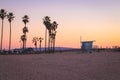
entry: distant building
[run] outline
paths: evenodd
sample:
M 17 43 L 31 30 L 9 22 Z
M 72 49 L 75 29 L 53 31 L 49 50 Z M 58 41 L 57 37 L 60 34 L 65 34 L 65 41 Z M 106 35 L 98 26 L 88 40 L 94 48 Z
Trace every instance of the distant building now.
M 82 43 L 81 49 L 84 51 L 91 52 L 93 46 L 93 42 L 95 41 L 84 41 L 80 42 Z

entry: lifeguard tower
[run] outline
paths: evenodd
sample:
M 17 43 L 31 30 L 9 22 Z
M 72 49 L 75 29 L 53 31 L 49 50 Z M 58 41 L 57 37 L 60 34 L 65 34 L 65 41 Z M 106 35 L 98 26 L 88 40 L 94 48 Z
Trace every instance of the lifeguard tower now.
M 81 47 L 82 51 L 86 52 L 90 52 L 91 53 L 92 52 L 93 44 L 94 41 L 82 41 L 81 44 L 82 44 Z

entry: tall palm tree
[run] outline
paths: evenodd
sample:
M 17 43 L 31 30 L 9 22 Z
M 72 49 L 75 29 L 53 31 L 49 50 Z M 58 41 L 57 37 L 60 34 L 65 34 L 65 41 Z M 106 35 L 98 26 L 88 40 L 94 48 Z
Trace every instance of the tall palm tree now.
M 51 37 L 52 35 L 53 45 L 53 51 L 52 49 L 53 53 L 55 49 L 55 43 L 56 31 L 58 25 L 56 21 L 55 20 L 52 24 L 52 33 Z
M 51 21 L 49 16 L 45 16 L 43 20 L 43 24 L 44 24 L 46 28 L 45 33 L 45 51 L 46 53 L 46 49 L 47 37 L 47 30 L 50 30 L 51 23 L 49 22 Z M 48 46 L 49 46 L 49 42 L 48 41 Z M 49 48 L 49 47 L 48 47 L 48 48 Z
M 34 43 L 36 50 L 37 48 L 37 41 L 39 40 L 38 37 L 33 37 L 32 42 Z
M 26 25 L 29 21 L 29 19 L 28 15 L 23 15 L 25 16 L 21 18 L 24 19 L 22 21 L 24 22 L 25 26 L 23 29 L 23 32 L 26 38 L 26 40 L 24 42 L 24 48 L 26 48 L 26 41 L 27 39 L 26 34 L 28 31 L 28 27 L 27 29 Z
M 10 24 L 10 29 L 9 42 L 9 52 L 11 48 L 11 22 L 15 17 L 13 13 L 11 11 L 7 16 L 8 20 Z
M 6 16 L 7 12 L 3 9 L 1 9 L 0 12 L 0 17 L 2 21 L 2 25 L 1 32 L 1 42 L 0 49 L 2 52 L 2 47 L 3 35 L 3 27 L 4 19 Z
M 39 38 L 40 46 L 40 53 L 41 51 L 41 45 L 43 38 L 41 37 Z

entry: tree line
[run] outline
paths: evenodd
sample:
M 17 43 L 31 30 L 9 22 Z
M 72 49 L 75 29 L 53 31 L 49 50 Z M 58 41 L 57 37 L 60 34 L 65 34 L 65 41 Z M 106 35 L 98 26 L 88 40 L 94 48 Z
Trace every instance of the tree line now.
M 43 19 L 43 24 L 44 24 L 46 29 L 45 30 L 45 52 L 48 52 L 46 51 L 50 52 L 54 52 L 55 50 L 55 43 L 56 35 L 57 31 L 56 30 L 58 25 L 56 21 L 51 22 L 50 17 L 49 16 L 45 16 Z M 15 17 L 15 15 L 11 12 L 8 13 L 5 9 L 1 9 L 0 12 L 0 17 L 2 21 L 1 34 L 0 50 L 0 51 L 4 50 L 2 49 L 3 43 L 3 37 L 4 23 L 4 19 L 7 18 L 10 24 L 9 33 L 9 51 L 11 51 L 11 39 L 12 33 L 11 35 L 12 30 L 11 26 L 12 28 L 11 24 Z M 24 24 L 25 25 L 22 30 L 23 31 L 23 35 L 20 36 L 20 38 L 22 42 L 22 49 L 25 50 L 26 48 L 27 35 L 28 31 L 29 31 L 27 26 L 26 26 L 29 21 L 29 19 L 28 15 L 24 15 L 22 18 L 22 21 Z M 32 43 L 33 42 L 36 48 L 37 48 L 37 43 L 39 40 L 40 44 L 40 52 L 41 50 L 41 45 L 43 38 L 42 37 L 38 38 L 39 37 L 33 37 Z M 47 33 L 49 33 L 48 40 L 48 49 L 47 46 Z

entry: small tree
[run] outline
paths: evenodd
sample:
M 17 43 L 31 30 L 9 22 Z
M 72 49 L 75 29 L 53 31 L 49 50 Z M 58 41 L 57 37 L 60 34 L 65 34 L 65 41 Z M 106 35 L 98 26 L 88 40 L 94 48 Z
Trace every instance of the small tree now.
M 41 45 L 43 38 L 41 37 L 39 38 L 40 46 L 40 53 L 41 51 Z
M 37 49 L 37 41 L 39 41 L 38 37 L 33 37 L 32 41 L 34 44 L 36 51 Z

